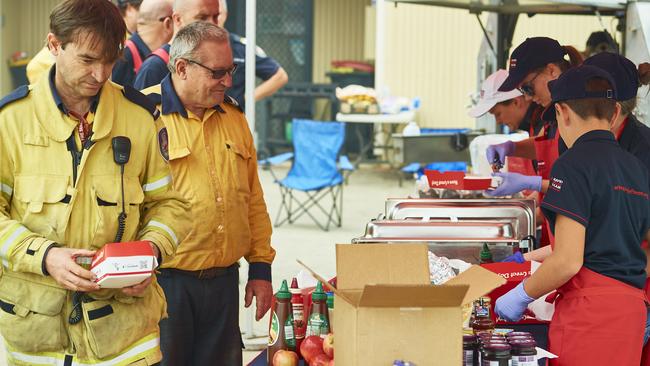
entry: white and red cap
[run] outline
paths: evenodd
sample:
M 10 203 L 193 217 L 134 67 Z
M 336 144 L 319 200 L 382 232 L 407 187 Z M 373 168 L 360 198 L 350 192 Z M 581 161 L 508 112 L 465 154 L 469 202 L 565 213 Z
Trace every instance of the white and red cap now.
M 488 77 L 483 83 L 481 87 L 480 96 L 478 103 L 468 111 L 470 117 L 477 118 L 485 114 L 498 103 L 512 99 L 522 95 L 520 91 L 516 89 L 504 92 L 499 90 L 499 89 L 508 77 L 508 71 L 500 69 Z

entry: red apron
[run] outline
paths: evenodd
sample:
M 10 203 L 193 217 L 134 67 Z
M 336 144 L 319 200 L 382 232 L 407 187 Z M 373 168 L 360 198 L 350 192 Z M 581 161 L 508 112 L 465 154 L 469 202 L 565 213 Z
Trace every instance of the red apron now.
M 551 172 L 552 166 L 559 156 L 558 148 L 559 134 L 557 130 L 553 138 L 548 137 L 548 125 L 545 126 L 543 135 L 535 138 L 534 143 L 537 159 L 538 175 L 542 177 L 543 180 L 549 180 Z M 554 241 L 554 239 L 547 221 L 545 217 L 542 224 L 542 231 L 540 241 L 540 247 L 546 246 Z M 544 197 L 544 193 L 539 192 L 539 202 L 540 206 Z
M 558 359 L 550 360 L 549 366 L 632 366 L 639 365 L 641 358 L 640 353 L 642 346 L 646 317 L 646 299 L 644 291 L 611 278 L 601 275 L 584 267 L 576 275 L 558 290 L 559 294 L 555 303 L 555 310 L 549 330 L 549 340 L 550 352 L 559 355 Z

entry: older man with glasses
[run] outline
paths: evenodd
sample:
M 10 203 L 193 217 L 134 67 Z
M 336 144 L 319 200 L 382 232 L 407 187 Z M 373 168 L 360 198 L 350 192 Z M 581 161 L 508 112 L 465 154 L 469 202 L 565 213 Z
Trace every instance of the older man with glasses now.
M 243 257 L 249 264 L 245 298 L 245 306 L 250 306 L 255 296 L 258 320 L 269 310 L 272 295 L 271 266 L 275 253 L 270 243 L 272 229 L 257 171 L 256 153 L 251 133 L 244 115 L 234 100 L 224 94 L 232 85 L 232 76 L 236 69 L 227 31 L 209 22 L 194 22 L 182 28 L 175 37 L 171 46 L 169 66 L 171 73 L 159 84 L 143 91 L 160 107 L 164 128 L 158 132 L 163 157 L 169 161 L 174 185 L 191 203 L 191 213 L 194 218 L 191 233 L 181 244 L 174 259 L 163 263 L 159 279 L 167 297 L 169 318 L 161 323 L 161 345 L 164 356 L 162 365 L 242 365 L 239 314 L 238 261 Z

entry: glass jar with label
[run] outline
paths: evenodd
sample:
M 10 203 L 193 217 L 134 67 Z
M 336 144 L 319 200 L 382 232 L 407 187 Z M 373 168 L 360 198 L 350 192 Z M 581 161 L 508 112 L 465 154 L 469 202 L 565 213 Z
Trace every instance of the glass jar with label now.
M 511 346 L 506 344 L 489 344 L 484 347 L 482 355 L 482 359 L 481 366 L 511 366 Z
M 533 340 L 514 340 L 510 342 L 512 348 L 511 352 L 512 356 L 512 366 L 537 366 L 538 364 L 536 360 L 536 342 Z
M 463 361 L 462 366 L 478 366 L 479 355 L 477 337 L 473 335 L 463 335 Z

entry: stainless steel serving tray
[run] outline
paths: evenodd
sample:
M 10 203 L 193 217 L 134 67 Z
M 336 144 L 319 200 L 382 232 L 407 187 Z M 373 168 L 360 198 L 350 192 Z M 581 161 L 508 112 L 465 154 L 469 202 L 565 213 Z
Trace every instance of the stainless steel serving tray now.
M 387 199 L 385 206 L 385 220 L 422 221 L 443 221 L 458 224 L 468 221 L 470 222 L 491 221 L 511 223 L 513 232 L 512 239 L 522 239 L 535 235 L 535 201 L 530 199 Z
M 516 220 L 508 219 L 482 220 L 467 220 L 455 222 L 447 220 L 419 220 L 410 219 L 406 220 L 375 220 L 368 223 L 362 239 L 378 239 L 398 241 L 403 239 L 410 240 L 456 242 L 478 241 L 483 242 L 518 242 L 515 231 Z

